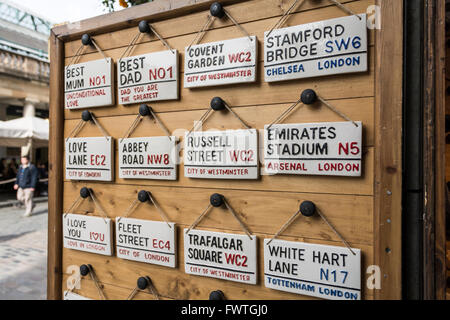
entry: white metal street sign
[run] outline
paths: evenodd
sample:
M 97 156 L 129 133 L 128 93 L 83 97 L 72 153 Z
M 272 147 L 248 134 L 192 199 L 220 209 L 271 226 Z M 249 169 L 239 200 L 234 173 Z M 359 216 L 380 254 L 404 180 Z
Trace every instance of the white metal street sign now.
M 333 300 L 361 300 L 361 254 L 359 249 L 352 249 L 356 255 L 352 254 L 348 248 L 279 240 L 274 240 L 268 245 L 269 239 L 264 239 L 264 272 L 265 286 L 272 289 L 310 296 Z
M 84 180 L 107 181 L 113 181 L 113 137 L 89 137 L 87 138 L 72 138 L 66 139 L 65 146 L 65 163 L 66 179 L 71 180 Z
M 250 36 L 251 40 L 247 37 L 195 45 L 185 49 L 185 62 L 184 87 L 188 88 L 223 85 L 237 83 L 244 83 L 255 82 L 256 78 L 257 50 L 257 40 L 255 36 Z
M 63 215 L 63 226 L 64 248 L 72 249 L 82 251 L 103 255 L 110 256 L 113 254 L 112 247 L 112 226 L 111 219 L 107 218 L 88 216 L 76 214 Z
M 206 131 L 186 133 L 185 137 L 184 156 L 184 166 L 185 176 L 191 178 L 230 179 L 258 179 L 258 132 L 254 129 L 247 130 Z
M 265 126 L 264 137 L 264 153 L 265 171 L 269 174 L 327 175 L 332 176 L 361 176 L 362 158 L 362 122 L 334 122 L 291 124 L 280 124 Z
M 114 75 L 113 68 L 114 64 L 111 58 L 106 58 L 73 65 L 65 67 L 65 109 L 76 109 L 94 107 L 114 105 L 114 96 L 113 91 Z
M 184 248 L 185 270 L 187 274 L 209 277 L 250 284 L 256 284 L 257 278 L 257 255 L 256 250 L 257 240 L 257 236 L 252 236 L 252 240 L 246 235 L 222 233 L 196 230 L 192 230 L 186 235 L 188 229 L 184 229 Z
M 123 179 L 141 179 L 164 180 L 177 180 L 177 174 L 178 155 L 177 146 L 177 137 L 160 136 L 158 137 L 152 137 L 130 138 L 119 140 L 119 177 Z
M 85 297 L 77 294 L 70 291 L 64 291 L 64 300 L 93 300 L 89 298 L 87 298 Z
M 124 259 L 159 265 L 174 268 L 176 267 L 176 232 L 174 223 L 170 223 L 137 219 L 119 217 L 116 220 L 116 243 L 117 257 Z
M 356 16 L 350 16 L 273 30 L 269 36 L 269 31 L 265 32 L 264 49 L 264 63 L 265 81 L 270 82 L 348 73 L 359 72 L 364 72 L 368 70 L 367 55 L 368 46 L 367 37 L 366 14 L 360 14 L 361 19 Z
M 151 53 L 120 59 L 117 64 L 118 84 L 118 102 L 123 105 L 152 101 L 167 100 L 174 100 L 178 99 L 178 50 L 172 51 L 168 50 L 164 51 Z

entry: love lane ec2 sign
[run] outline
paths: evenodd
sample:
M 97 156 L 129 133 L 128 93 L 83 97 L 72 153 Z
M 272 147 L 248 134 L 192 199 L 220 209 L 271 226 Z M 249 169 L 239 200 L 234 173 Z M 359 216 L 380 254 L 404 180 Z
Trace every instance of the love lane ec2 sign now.
M 108 106 L 114 104 L 113 83 L 114 74 L 113 69 L 114 64 L 111 58 L 106 58 L 65 67 L 65 109 L 76 109 L 92 107 Z
M 63 216 L 63 226 L 64 248 L 65 248 L 88 252 L 110 256 L 112 255 L 112 228 L 111 219 L 107 218 L 87 216 L 76 214 L 68 214 Z
M 265 171 L 270 174 L 328 175 L 333 176 L 361 176 L 362 148 L 362 122 L 325 122 L 323 123 L 288 124 L 280 124 L 265 126 L 264 143 Z
M 246 235 L 222 233 L 196 230 L 192 230 L 186 235 L 188 229 L 184 229 L 184 245 L 185 273 L 190 274 L 221 279 L 250 284 L 256 284 L 257 275 L 256 236 L 252 236 L 252 240 Z
M 164 136 L 152 137 L 130 138 L 119 140 L 119 176 L 123 179 L 140 179 L 163 180 L 177 180 L 177 174 L 178 155 L 177 144 L 177 137 L 173 136 L 170 137 Z
M 173 51 L 168 50 L 120 59 L 117 64 L 118 80 L 118 102 L 123 105 L 162 100 L 178 100 L 178 51 Z
M 185 49 L 185 64 L 184 87 L 189 88 L 210 86 L 223 85 L 237 83 L 244 83 L 255 82 L 256 78 L 257 46 L 257 41 L 255 36 L 250 36 L 251 40 L 247 37 L 240 38 L 210 43 L 195 45 Z
M 119 217 L 116 220 L 116 239 L 117 257 L 124 259 L 176 268 L 176 232 L 174 223 L 170 223 L 137 219 Z
M 185 137 L 184 166 L 185 176 L 192 178 L 227 179 L 258 179 L 258 133 L 254 128 L 247 130 L 206 131 L 186 133 Z
M 354 256 L 347 247 L 330 246 L 278 240 L 273 240 L 268 246 L 269 239 L 264 239 L 264 272 L 265 286 L 272 289 L 310 296 L 333 300 L 361 300 L 361 255 L 359 249 L 351 249 L 355 252 Z
M 113 181 L 113 141 L 112 137 L 89 137 L 87 138 L 74 138 L 66 139 L 65 146 L 65 155 L 66 179 L 71 180 L 83 180 L 106 181 Z
M 273 30 L 270 34 L 265 32 L 264 50 L 265 54 L 264 61 L 265 81 L 270 82 L 313 77 L 356 72 L 364 72 L 368 70 L 367 57 L 367 38 L 366 15 L 360 14 L 361 19 L 356 16 L 351 16 Z

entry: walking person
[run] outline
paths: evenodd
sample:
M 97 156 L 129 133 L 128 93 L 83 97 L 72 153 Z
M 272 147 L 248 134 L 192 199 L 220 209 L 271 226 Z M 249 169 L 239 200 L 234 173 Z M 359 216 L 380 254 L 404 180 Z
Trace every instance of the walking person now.
M 34 165 L 30 163 L 30 160 L 28 156 L 23 156 L 21 159 L 21 165 L 18 170 L 17 174 L 16 183 L 14 186 L 14 190 L 17 190 L 17 198 L 20 202 L 25 204 L 26 211 L 23 217 L 30 217 L 35 206 L 33 200 L 34 192 L 37 186 L 39 173 L 37 169 Z

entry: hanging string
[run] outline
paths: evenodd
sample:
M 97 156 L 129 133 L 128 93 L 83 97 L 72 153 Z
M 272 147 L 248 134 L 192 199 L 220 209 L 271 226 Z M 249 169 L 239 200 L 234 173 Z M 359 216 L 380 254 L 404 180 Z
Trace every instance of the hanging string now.
M 100 296 L 103 300 L 107 300 L 102 288 L 102 287 L 100 284 L 100 282 L 96 275 L 96 274 L 93 269 L 90 265 L 87 265 L 87 266 L 89 269 L 89 274 L 97 289 Z
M 140 122 L 142 121 L 143 117 L 141 115 L 137 115 L 137 116 L 131 125 L 128 129 L 125 135 L 120 141 L 121 143 L 124 139 L 128 139 L 129 137 L 134 131 Z
M 108 59 L 104 52 L 102 50 L 97 44 L 95 40 L 92 37 L 91 40 L 98 52 L 100 52 L 106 61 L 108 61 Z
M 338 110 L 334 107 L 328 102 L 320 96 L 319 95 L 317 96 L 320 101 L 331 110 L 340 116 L 348 121 L 353 123 L 357 128 L 358 126 L 358 124 L 354 121 L 351 119 L 346 115 Z
M 275 124 L 279 122 L 284 119 L 291 111 L 301 103 L 301 98 L 293 104 L 287 109 L 276 119 L 269 125 L 267 129 L 269 129 Z
M 174 50 L 172 48 L 165 40 L 154 28 L 150 23 L 149 26 L 151 30 L 164 45 L 165 46 L 174 54 L 175 54 Z
M 71 137 L 76 137 L 81 130 L 83 128 L 86 123 L 85 121 L 81 119 L 70 133 L 66 139 L 67 142 Z
M 79 48 L 77 50 L 75 54 L 70 61 L 68 65 L 68 67 L 72 66 L 74 64 L 78 63 L 79 60 L 82 54 L 83 49 L 85 48 L 84 44 L 81 44 Z
M 214 22 L 215 18 L 210 15 L 208 15 L 206 23 L 204 25 L 200 31 L 198 32 L 197 33 L 195 37 L 191 42 L 188 47 L 187 51 L 189 51 L 192 46 L 198 44 L 203 38 L 206 32 L 207 28 L 209 28 L 212 23 Z M 202 36 L 199 38 L 200 34 Z
M 129 56 L 134 48 L 141 34 L 141 32 L 138 32 L 131 41 L 128 45 L 123 53 L 119 59 L 119 60 L 123 59 L 126 55 Z
M 149 110 L 152 116 L 156 121 L 160 127 L 166 134 L 170 141 L 172 140 L 171 137 L 170 133 L 167 128 L 162 122 L 156 114 L 152 109 L 153 108 L 149 108 Z
M 224 11 L 227 16 L 235 25 L 236 26 L 240 29 L 242 33 L 248 37 L 250 41 L 254 41 L 253 40 L 249 34 L 242 26 L 242 25 L 237 22 L 225 8 L 223 8 Z
M 172 228 L 168 221 L 169 220 L 166 214 L 165 213 L 159 206 L 152 196 L 150 192 L 147 191 L 147 194 L 149 198 L 155 207 L 159 212 L 160 215 L 164 221 L 165 221 L 169 228 Z
M 291 6 L 282 16 L 273 27 L 272 27 L 267 35 L 268 38 L 273 31 L 274 30 L 281 27 L 286 21 L 287 20 L 289 15 L 294 9 L 299 2 L 300 0 L 296 0 Z M 298 6 L 299 8 L 305 1 L 306 0 L 301 0 L 301 2 Z
M 298 216 L 301 213 L 300 208 L 295 214 L 291 216 L 291 217 L 279 230 L 268 242 L 267 245 L 268 245 L 282 233 L 289 227 Z
M 212 206 L 210 203 L 208 206 L 203 212 L 194 222 L 188 229 L 186 232 L 187 235 L 192 229 L 196 228 L 196 227 L 200 222 L 206 215 L 209 211 Z
M 189 131 L 188 135 L 190 135 L 192 131 L 195 131 L 200 122 L 201 126 L 204 122 L 209 116 L 212 111 L 212 109 L 208 109 L 196 123 L 195 121 L 193 128 Z
M 65 219 L 69 213 L 77 207 L 78 207 L 81 202 L 82 199 L 83 201 L 83 199 L 80 194 L 78 197 L 72 204 L 66 212 L 65 210 L 66 214 L 65 212 L 64 217 Z
M 251 128 L 236 114 L 228 104 L 224 101 L 224 104 L 228 111 L 230 111 L 241 123 L 246 129 L 250 130 Z
M 106 213 L 105 213 L 103 209 L 97 201 L 96 198 L 89 188 L 88 189 L 89 194 L 93 201 L 95 205 L 100 212 L 103 216 L 103 219 L 105 223 L 107 223 L 105 219 L 105 218 L 109 218 Z
M 105 130 L 100 124 L 94 115 L 94 114 L 91 113 L 92 119 L 97 127 L 98 127 L 104 136 L 107 140 L 108 142 L 109 140 L 109 135 Z
M 157 300 L 160 300 L 160 297 L 150 278 L 148 276 L 144 278 L 147 280 L 147 281 L 149 292 L 154 295 Z M 127 300 L 131 300 L 136 296 L 138 292 L 143 291 L 137 286 L 136 286 L 127 298 Z
M 118 218 L 118 221 L 119 223 L 122 218 L 128 218 L 131 213 L 134 209 L 136 205 L 139 201 L 138 199 L 135 199 L 125 212 L 125 214 L 121 217 Z
M 349 15 L 353 15 L 359 18 L 359 20 L 362 20 L 362 18 L 351 10 L 351 9 L 339 2 L 340 1 L 334 0 L 328 0 L 332 2 L 344 11 L 348 13 Z
M 144 117 L 140 114 L 139 114 L 128 129 L 124 137 L 120 139 L 121 143 L 124 139 L 128 139 L 137 127 L 140 124 Z M 157 123 L 159 127 L 163 130 L 171 142 L 172 140 L 170 133 L 167 128 L 152 109 L 152 108 L 149 107 L 148 109 L 150 113 Z

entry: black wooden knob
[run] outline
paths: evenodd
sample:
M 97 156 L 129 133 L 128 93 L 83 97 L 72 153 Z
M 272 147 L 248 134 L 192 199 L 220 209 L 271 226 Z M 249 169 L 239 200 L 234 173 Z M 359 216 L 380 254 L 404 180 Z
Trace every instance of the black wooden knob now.
M 90 112 L 86 110 L 87 111 L 83 111 L 82 116 L 82 120 L 86 122 L 90 121 L 92 120 L 92 116 L 91 112 Z
M 80 196 L 84 199 L 88 198 L 90 196 L 90 192 L 92 192 L 92 189 L 86 188 L 88 187 L 84 187 L 80 189 Z
M 83 276 L 85 276 L 89 274 L 90 272 L 90 268 L 93 268 L 89 265 L 86 265 L 84 264 L 80 266 L 80 274 Z
M 225 297 L 224 293 L 220 290 L 215 290 L 217 291 L 212 291 L 209 296 L 209 300 L 226 300 Z
M 147 191 L 143 190 L 138 193 L 138 200 L 143 203 L 148 201 L 149 200 L 149 196 Z
M 316 207 L 314 203 L 310 201 L 305 201 L 301 203 L 300 207 L 300 211 L 304 217 L 311 217 L 315 215 L 316 211 Z
M 317 95 L 315 91 L 311 89 L 307 89 L 303 91 L 301 95 L 301 100 L 303 104 L 310 105 L 316 102 L 317 100 Z
M 86 45 L 90 45 L 92 44 L 92 40 L 90 36 L 87 34 L 83 34 L 81 40 L 83 45 L 88 46 Z
M 220 194 L 216 193 L 212 195 L 211 194 L 210 201 L 211 205 L 215 207 L 221 207 L 224 203 L 224 196 Z
M 218 2 L 214 2 L 210 7 L 210 11 L 211 15 L 218 18 L 222 18 L 225 14 L 225 12 L 223 6 Z
M 141 104 L 139 108 L 139 114 L 144 117 L 149 115 L 150 113 L 150 107 L 146 104 Z
M 149 278 L 147 277 L 140 277 L 137 281 L 137 285 L 139 289 L 144 290 L 149 286 Z
M 219 97 L 215 97 L 211 100 L 211 104 L 210 105 L 212 109 L 216 111 L 223 110 L 225 108 L 225 104 L 224 100 Z
M 149 33 L 151 30 L 149 25 L 147 21 L 144 20 L 139 22 L 139 27 L 138 27 L 140 32 L 143 33 Z

